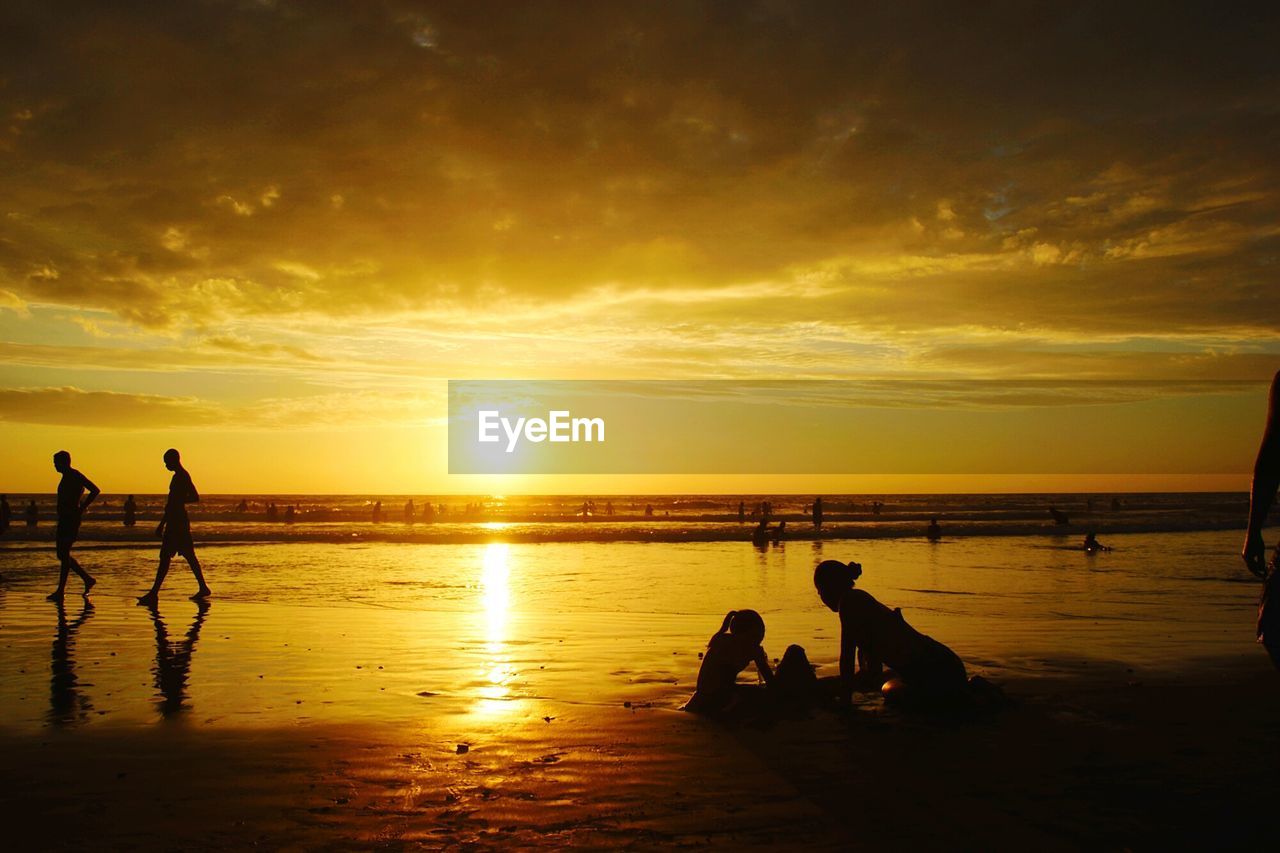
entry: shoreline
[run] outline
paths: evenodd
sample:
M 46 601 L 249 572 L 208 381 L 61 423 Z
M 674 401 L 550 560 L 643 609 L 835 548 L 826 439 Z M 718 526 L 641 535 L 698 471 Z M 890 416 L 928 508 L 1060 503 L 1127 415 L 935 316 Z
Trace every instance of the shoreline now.
M 392 522 L 363 525 L 357 529 L 345 523 L 271 524 L 264 530 L 218 530 L 219 523 L 193 523 L 197 543 L 201 547 L 299 543 L 332 543 L 483 544 L 499 541 L 515 544 L 554 542 L 653 542 L 657 543 L 750 541 L 753 526 L 672 518 L 639 522 L 593 521 L 540 522 L 527 527 L 515 522 L 426 523 L 409 526 Z M 1065 525 L 1037 521 L 1022 523 L 955 523 L 942 516 L 942 540 L 981 537 L 1041 537 L 1047 540 L 1078 539 L 1091 531 L 1099 536 L 1246 530 L 1242 518 L 1133 521 L 1100 519 Z M 925 539 L 925 521 L 884 521 L 865 523 L 832 523 L 820 531 L 790 526 L 782 542 L 813 542 L 876 539 Z M 109 530 L 86 523 L 76 550 L 153 549 L 160 545 L 149 529 Z M 37 532 L 11 531 L 0 538 L 0 553 L 52 548 L 54 531 L 51 525 Z

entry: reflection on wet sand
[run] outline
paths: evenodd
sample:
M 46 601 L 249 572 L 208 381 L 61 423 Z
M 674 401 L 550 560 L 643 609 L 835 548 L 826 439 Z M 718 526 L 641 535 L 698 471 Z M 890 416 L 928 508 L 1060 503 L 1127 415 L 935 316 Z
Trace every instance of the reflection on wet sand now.
M 153 673 L 160 711 L 165 718 L 187 710 L 187 688 L 192 657 L 202 627 L 210 607 L 208 599 L 198 599 L 196 616 L 182 639 L 175 641 L 171 640 L 157 605 L 153 603 L 148 609 L 155 629 L 156 647 L 156 657 Z
M 511 697 L 509 682 L 516 674 L 508 658 L 505 645 L 510 602 L 510 584 L 509 546 L 504 543 L 490 543 L 485 549 L 479 589 L 483 608 L 485 651 L 485 662 L 477 693 L 479 700 L 475 709 L 479 714 L 492 715 L 504 712 Z
M 79 616 L 68 623 L 65 605 L 61 600 L 57 601 L 57 614 L 58 624 L 51 650 L 50 704 L 47 720 L 51 725 L 64 726 L 73 725 L 85 721 L 93 709 L 88 696 L 81 693 L 79 680 L 75 670 L 75 643 L 80 627 L 93 615 L 93 606 L 88 598 L 83 598 Z

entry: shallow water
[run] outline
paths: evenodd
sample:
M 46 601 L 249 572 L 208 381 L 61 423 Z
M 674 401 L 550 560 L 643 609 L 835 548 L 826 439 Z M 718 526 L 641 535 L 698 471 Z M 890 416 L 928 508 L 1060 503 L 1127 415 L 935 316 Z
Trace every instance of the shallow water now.
M 185 565 L 177 561 L 156 614 L 132 604 L 154 571 L 154 547 L 83 550 L 80 561 L 101 580 L 87 612 L 79 595 L 69 595 L 62 612 L 42 598 L 56 580 L 52 553 L 22 545 L 0 547 L 0 717 L 12 727 L 151 723 L 162 719 L 214 725 L 273 725 L 320 720 L 407 720 L 447 717 L 460 738 L 471 729 L 546 714 L 563 703 L 648 703 L 675 709 L 689 694 L 702 648 L 729 608 L 759 609 L 767 621 L 766 649 L 776 659 L 789 643 L 801 643 L 825 674 L 834 673 L 839 625 L 812 592 L 811 569 L 821 558 L 858 559 L 866 572 L 859 584 L 962 655 L 972 672 L 1001 677 L 1069 674 L 1140 678 L 1144 672 L 1175 671 L 1192 658 L 1258 655 L 1251 632 L 1258 587 L 1239 563 L 1237 531 L 1108 535 L 1113 552 L 1088 557 L 1071 537 L 966 537 L 933 544 L 918 539 L 791 543 L 761 552 L 741 542 L 480 544 L 316 543 L 224 545 L 201 552 L 216 597 L 204 614 L 183 597 L 195 589 Z

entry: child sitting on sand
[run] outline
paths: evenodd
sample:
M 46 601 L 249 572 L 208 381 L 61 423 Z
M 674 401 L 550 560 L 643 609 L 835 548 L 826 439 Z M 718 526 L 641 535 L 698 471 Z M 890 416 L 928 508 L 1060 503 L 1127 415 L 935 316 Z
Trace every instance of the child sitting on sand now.
M 802 647 L 793 644 L 786 649 L 776 672 L 772 670 L 762 644 L 765 632 L 764 621 L 754 609 L 728 612 L 720 629 L 710 640 L 699 673 L 695 693 L 683 709 L 697 713 L 723 715 L 736 710 L 745 702 L 747 712 L 773 711 L 806 707 L 817 695 L 818 681 Z M 765 683 L 764 687 L 737 684 L 737 675 L 753 662 Z
M 762 644 L 766 629 L 762 618 L 754 609 L 728 612 L 719 631 L 709 640 L 698 675 L 696 690 L 684 709 L 698 713 L 723 713 L 735 704 L 737 697 L 735 688 L 738 674 L 753 662 L 766 685 L 772 683 L 774 676 Z

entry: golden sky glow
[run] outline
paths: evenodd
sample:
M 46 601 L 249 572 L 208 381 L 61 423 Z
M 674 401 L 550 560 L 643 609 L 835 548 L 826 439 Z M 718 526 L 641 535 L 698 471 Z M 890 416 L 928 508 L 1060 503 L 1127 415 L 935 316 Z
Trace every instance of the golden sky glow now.
M 770 489 L 772 480 L 619 477 L 509 482 L 444 474 L 444 381 L 450 378 L 822 378 L 1267 379 L 1280 364 L 1280 206 L 1276 193 L 1280 111 L 1275 11 L 1143 4 L 1007 4 L 685 3 L 315 3 L 310 2 L 93 3 L 73 10 L 19 1 L 0 10 L 0 436 L 5 461 L 0 490 L 49 490 L 50 453 L 65 446 L 107 491 L 162 491 L 161 451 L 181 447 L 206 491 L 351 492 L 738 490 Z M 786 489 L 952 488 L 951 480 L 789 480 Z M 1179 481 L 1180 486 L 1243 487 L 1238 477 Z M 1215 459 L 1232 455 L 1228 431 L 1206 441 Z M 1254 447 L 1240 447 L 1238 472 L 1247 469 Z

